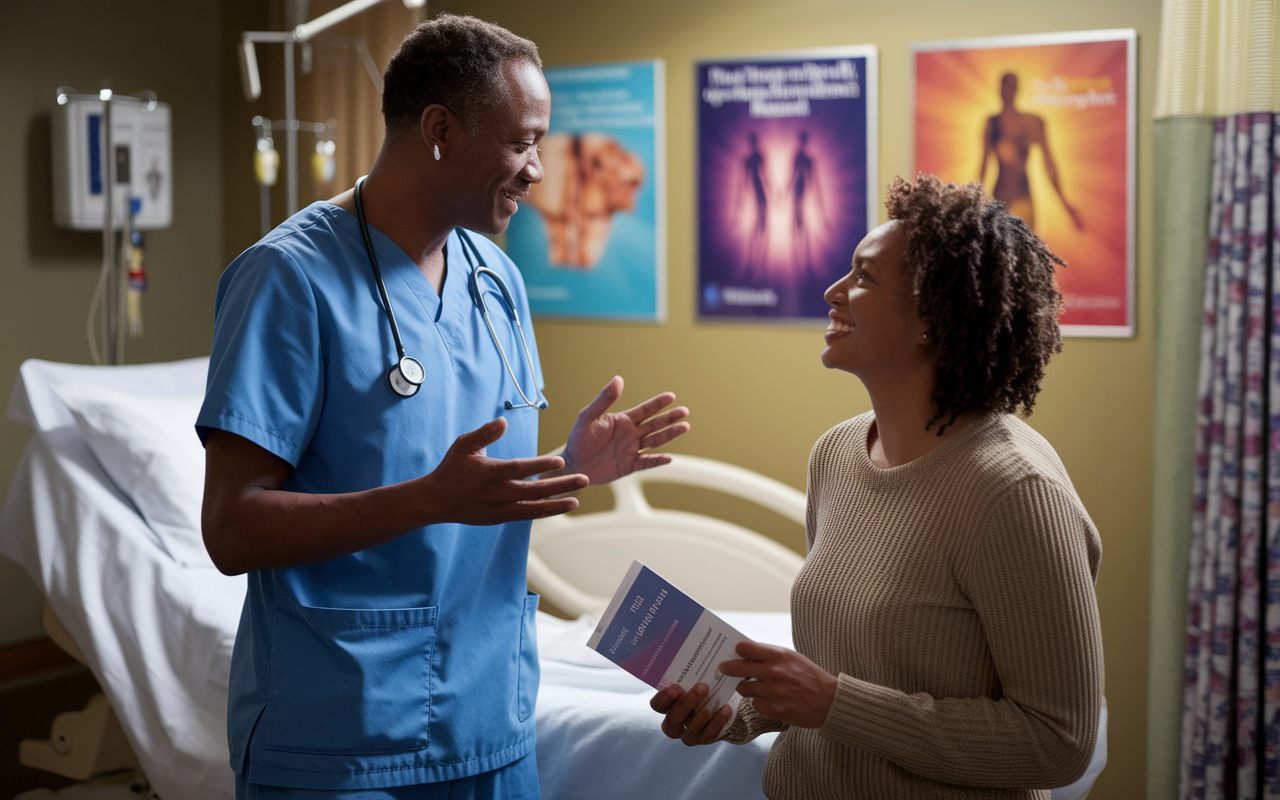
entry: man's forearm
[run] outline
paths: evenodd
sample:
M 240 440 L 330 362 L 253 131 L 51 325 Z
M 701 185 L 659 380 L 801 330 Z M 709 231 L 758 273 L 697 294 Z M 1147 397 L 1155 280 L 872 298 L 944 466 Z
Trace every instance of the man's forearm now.
M 345 494 L 312 494 L 262 488 L 246 490 L 231 502 L 216 503 L 212 509 L 208 497 L 204 514 L 204 542 L 217 568 L 227 574 L 310 564 L 377 546 L 433 522 L 427 504 L 410 482 Z
M 383 487 L 350 493 L 312 494 L 281 490 L 294 467 L 248 439 L 222 430 L 209 431 L 206 443 L 206 481 L 202 522 L 205 545 L 216 566 L 226 574 L 310 564 L 377 546 L 422 526 L 450 522 L 484 526 L 563 513 L 578 507 L 576 499 L 561 496 L 587 486 L 585 475 L 565 475 L 532 481 L 524 480 L 531 474 L 561 470 L 564 461 L 558 457 L 502 460 L 485 458 L 481 453 L 504 433 L 507 422 L 500 418 L 458 438 L 435 470 L 427 475 Z

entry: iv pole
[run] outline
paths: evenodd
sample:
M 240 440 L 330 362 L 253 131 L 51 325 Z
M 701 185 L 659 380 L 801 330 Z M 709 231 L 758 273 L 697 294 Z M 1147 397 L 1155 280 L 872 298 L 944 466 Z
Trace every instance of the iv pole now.
M 321 32 L 387 0 L 352 0 L 308 22 L 297 25 L 292 31 L 247 31 L 242 33 L 239 51 L 243 90 L 248 101 L 256 101 L 261 95 L 261 81 L 256 58 L 255 43 L 281 43 L 284 49 L 286 141 L 286 160 L 287 214 L 291 215 L 298 210 L 297 136 L 299 125 L 296 115 L 296 89 L 294 57 L 294 43 L 307 43 Z M 424 8 L 427 0 L 402 0 L 405 8 Z

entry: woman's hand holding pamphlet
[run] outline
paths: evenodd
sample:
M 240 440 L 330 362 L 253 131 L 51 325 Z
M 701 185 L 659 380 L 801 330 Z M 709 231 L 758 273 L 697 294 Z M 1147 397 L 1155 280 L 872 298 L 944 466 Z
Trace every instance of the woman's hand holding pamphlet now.
M 687 691 L 702 682 L 709 687 L 707 705 L 714 710 L 726 704 L 735 707 L 741 698 L 736 691 L 740 679 L 723 676 L 718 667 L 721 662 L 734 658 L 737 644 L 748 639 L 727 623 L 639 561 L 634 561 L 586 645 L 659 691 L 675 683 Z

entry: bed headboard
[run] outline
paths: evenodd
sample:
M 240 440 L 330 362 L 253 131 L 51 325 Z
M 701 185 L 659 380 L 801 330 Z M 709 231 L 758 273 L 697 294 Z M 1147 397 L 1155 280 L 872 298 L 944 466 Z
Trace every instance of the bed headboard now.
M 705 605 L 719 610 L 788 611 L 791 585 L 804 560 L 800 555 L 770 538 L 736 524 L 705 515 L 652 507 L 645 498 L 643 485 L 654 482 L 679 484 L 722 492 L 755 504 L 804 525 L 806 505 L 804 493 L 764 475 L 719 461 L 687 455 L 674 455 L 672 464 L 636 473 L 610 483 L 616 504 L 610 511 L 560 516 L 533 522 L 528 569 L 530 587 L 570 616 L 602 612 L 633 559 L 639 559 Z

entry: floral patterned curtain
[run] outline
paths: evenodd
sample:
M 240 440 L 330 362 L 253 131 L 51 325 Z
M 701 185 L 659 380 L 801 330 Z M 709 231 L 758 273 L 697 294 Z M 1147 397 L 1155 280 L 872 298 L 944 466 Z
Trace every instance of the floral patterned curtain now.
M 1212 200 L 1201 337 L 1194 508 L 1190 560 L 1180 792 L 1180 798 L 1280 798 L 1280 456 L 1280 324 L 1280 189 L 1280 115 L 1257 113 L 1218 118 L 1215 126 Z

